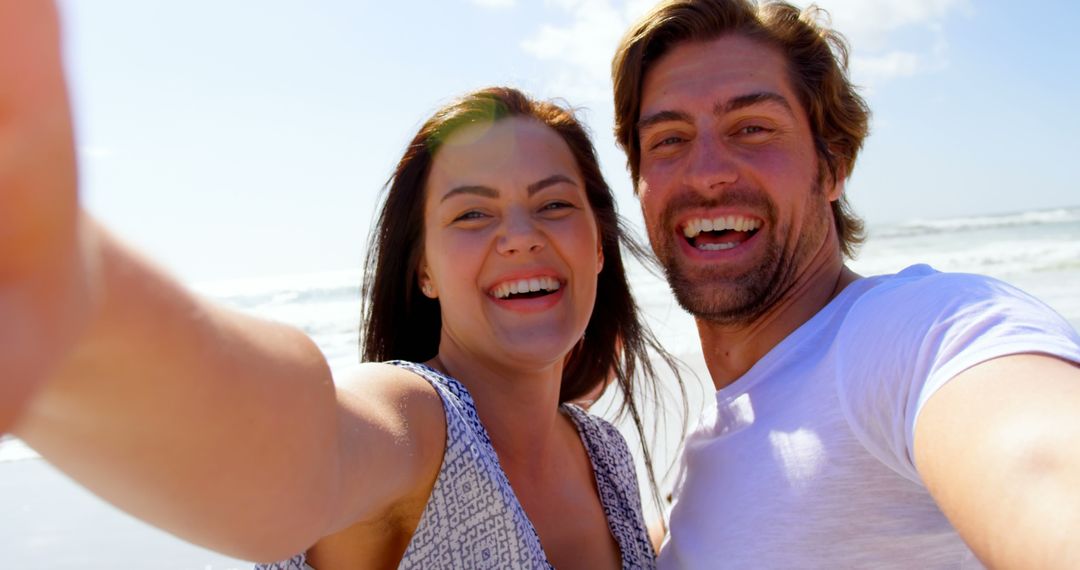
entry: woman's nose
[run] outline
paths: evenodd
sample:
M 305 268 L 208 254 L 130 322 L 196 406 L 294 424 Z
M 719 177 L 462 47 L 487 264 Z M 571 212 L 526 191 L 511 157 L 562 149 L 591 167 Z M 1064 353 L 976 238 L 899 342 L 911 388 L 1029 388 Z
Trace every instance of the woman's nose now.
M 532 219 L 527 212 L 515 211 L 507 214 L 497 242 L 496 248 L 499 253 L 507 255 L 524 252 L 539 252 L 544 246 L 544 237 Z

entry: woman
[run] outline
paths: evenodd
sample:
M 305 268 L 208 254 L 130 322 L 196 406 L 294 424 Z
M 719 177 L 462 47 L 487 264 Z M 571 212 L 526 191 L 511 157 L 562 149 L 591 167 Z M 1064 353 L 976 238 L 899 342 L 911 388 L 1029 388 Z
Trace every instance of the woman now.
M 651 341 L 639 325 L 620 258 L 617 217 L 586 132 L 570 113 L 552 104 L 533 101 L 514 89 L 494 88 L 473 93 L 441 109 L 420 129 L 396 169 L 376 229 L 366 268 L 363 357 L 366 362 L 399 361 L 398 368 L 370 367 L 365 382 L 384 382 L 398 390 L 412 390 L 429 405 L 408 416 L 408 427 L 424 451 L 398 492 L 381 497 L 385 504 L 342 531 L 319 541 L 307 554 L 265 568 L 302 568 L 305 560 L 316 568 L 403 567 L 547 567 L 547 561 L 561 568 L 649 567 L 653 555 L 641 521 L 637 487 L 625 442 L 610 425 L 563 403 L 583 397 L 615 374 L 638 426 L 631 375 L 638 363 L 648 365 L 643 348 Z M 432 410 L 431 386 L 438 392 L 446 412 Z
M 0 158 L 18 148 L 18 160 L 0 160 L 0 215 L 6 211 L 0 242 L 0 296 L 7 317 L 0 332 L 18 332 L 19 343 L 0 343 L 4 371 L 0 427 L 19 419 L 14 431 L 54 464 L 114 504 L 187 540 L 242 558 L 274 561 L 308 550 L 308 563 L 318 568 L 408 566 L 439 567 L 650 567 L 652 551 L 644 537 L 635 484 L 624 442 L 608 425 L 565 404 L 615 375 L 637 424 L 631 378 L 638 367 L 650 372 L 644 352 L 652 339 L 640 328 L 621 265 L 615 211 L 587 137 L 570 114 L 504 89 L 477 93 L 443 109 L 422 129 L 395 173 L 367 269 L 364 354 L 366 360 L 403 359 L 426 364 L 368 364 L 333 379 L 319 350 L 301 332 L 218 307 L 188 292 L 77 211 L 71 129 L 49 3 L 1 1 L 0 20 L 24 22 L 36 39 L 20 44 L 19 64 L 38 71 L 27 76 L 0 64 L 0 79 L 13 87 L 0 92 L 0 141 L 18 140 L 19 147 L 0 146 Z

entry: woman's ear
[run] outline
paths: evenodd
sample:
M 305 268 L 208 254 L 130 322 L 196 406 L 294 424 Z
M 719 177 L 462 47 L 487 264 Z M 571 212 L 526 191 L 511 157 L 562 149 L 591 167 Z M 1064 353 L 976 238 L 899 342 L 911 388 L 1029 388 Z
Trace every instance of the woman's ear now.
M 423 294 L 427 297 L 433 299 L 438 298 L 438 293 L 425 260 L 421 258 L 417 275 L 418 284 Z
M 598 231 L 598 236 L 597 269 L 597 275 L 602 271 L 604 263 L 603 240 L 603 235 Z

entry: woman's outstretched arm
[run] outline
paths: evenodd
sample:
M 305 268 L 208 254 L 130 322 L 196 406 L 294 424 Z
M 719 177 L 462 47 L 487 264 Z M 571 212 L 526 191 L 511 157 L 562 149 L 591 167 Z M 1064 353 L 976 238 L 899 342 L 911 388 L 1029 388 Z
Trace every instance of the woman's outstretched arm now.
M 75 158 L 69 109 L 60 59 L 60 44 L 55 9 L 49 1 L 0 0 L 0 432 L 7 431 L 89 319 L 94 306 L 95 276 L 91 253 L 80 248 L 79 217 L 77 208 Z
M 335 385 L 321 351 L 300 331 L 217 306 L 194 295 L 80 213 L 70 117 L 62 71 L 55 9 L 49 0 L 0 0 L 0 429 L 11 429 L 66 473 L 126 511 L 190 541 L 243 558 L 265 560 L 287 557 L 351 522 L 377 516 L 395 500 L 430 482 L 441 454 L 444 425 L 439 397 L 421 380 L 388 366 L 370 365 Z
M 190 293 L 99 230 L 103 303 L 86 330 L 27 408 L 15 431 L 50 462 L 123 510 L 190 541 L 238 557 L 259 560 L 285 559 L 334 531 L 384 513 L 399 499 L 434 481 L 445 441 L 445 422 L 439 397 L 422 379 L 393 366 L 366 364 L 334 382 L 320 350 L 300 331 L 214 305 Z
M 280 543 L 295 550 L 310 544 L 325 531 L 338 483 L 337 395 L 321 351 L 301 332 L 216 306 L 190 293 L 101 230 L 94 229 L 100 273 L 100 303 L 88 325 L 24 411 L 14 431 L 57 467 L 122 509 L 192 541 L 236 555 L 262 555 L 260 532 L 268 543 Z

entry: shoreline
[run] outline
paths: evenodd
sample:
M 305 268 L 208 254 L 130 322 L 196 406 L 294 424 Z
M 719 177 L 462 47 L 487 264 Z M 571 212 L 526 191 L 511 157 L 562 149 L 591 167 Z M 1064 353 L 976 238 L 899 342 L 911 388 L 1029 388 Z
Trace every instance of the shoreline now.
M 163 570 L 237 570 L 251 568 L 253 563 L 233 558 L 192 545 L 142 522 L 106 503 L 39 457 L 0 463 L 0 527 L 0 549 L 3 553 L 4 567 L 26 570 L 109 570 L 117 568 L 151 568 Z

